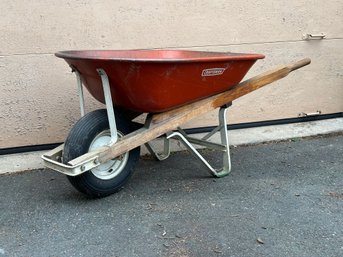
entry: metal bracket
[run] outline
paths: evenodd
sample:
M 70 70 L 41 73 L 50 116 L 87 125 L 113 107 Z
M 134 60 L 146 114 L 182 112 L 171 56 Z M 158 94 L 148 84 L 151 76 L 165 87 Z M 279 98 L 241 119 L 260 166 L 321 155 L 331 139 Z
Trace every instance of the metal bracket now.
M 62 155 L 64 146 L 63 144 L 46 153 L 41 156 L 44 162 L 44 165 L 49 168 L 69 176 L 76 176 L 81 174 L 87 171 L 100 165 L 100 163 L 97 156 L 91 158 L 80 163 L 76 165 L 63 164 L 62 161 Z
M 302 40 L 321 40 L 325 38 L 327 36 L 323 33 L 315 34 L 309 33 L 305 33 L 307 34 L 304 34 L 302 38 L 304 39 Z
M 113 103 L 111 95 L 110 86 L 108 77 L 106 73 L 103 69 L 97 69 L 97 71 L 101 78 L 102 82 L 105 101 L 105 102 L 110 129 L 111 135 L 111 139 L 109 143 L 109 144 L 113 144 L 117 142 L 118 138 L 114 112 Z M 85 114 L 85 109 L 84 96 L 82 82 L 80 73 L 75 67 L 71 66 L 72 72 L 75 72 L 77 79 L 78 91 L 80 106 L 80 110 L 81 116 L 82 118 Z
M 109 143 L 109 145 L 116 143 L 118 139 L 117 130 L 116 124 L 114 111 L 112 98 L 111 95 L 110 86 L 108 77 L 106 73 L 103 69 L 97 69 L 97 71 L 101 78 L 102 82 L 105 100 L 106 107 L 109 124 L 111 135 L 111 139 Z
M 85 114 L 85 109 L 84 96 L 82 82 L 81 77 L 79 72 L 75 67 L 71 66 L 72 72 L 75 72 L 77 79 L 78 91 L 80 107 L 80 112 L 82 118 Z
M 322 113 L 321 110 L 317 110 L 316 112 L 308 113 L 302 112 L 298 114 L 298 117 L 304 117 L 313 116 L 320 115 Z
M 151 143 L 151 142 L 144 143 L 149 152 L 153 155 L 154 155 L 157 160 L 161 161 L 167 159 L 170 155 L 171 151 L 170 146 L 170 141 L 167 137 L 167 135 L 163 136 L 163 151 L 162 153 L 158 153 L 153 147 Z

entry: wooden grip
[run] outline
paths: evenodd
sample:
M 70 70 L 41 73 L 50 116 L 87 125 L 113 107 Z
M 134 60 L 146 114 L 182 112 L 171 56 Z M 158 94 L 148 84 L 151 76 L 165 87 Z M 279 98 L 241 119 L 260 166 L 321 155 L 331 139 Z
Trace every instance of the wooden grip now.
M 311 59 L 310 58 L 307 58 L 303 59 L 290 65 L 289 67 L 291 70 L 292 71 L 296 70 L 300 68 L 310 64 L 311 63 Z

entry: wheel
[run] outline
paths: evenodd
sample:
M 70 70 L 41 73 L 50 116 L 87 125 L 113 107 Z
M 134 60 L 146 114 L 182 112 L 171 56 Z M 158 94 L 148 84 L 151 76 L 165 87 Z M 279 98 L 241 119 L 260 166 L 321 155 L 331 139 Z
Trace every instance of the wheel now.
M 139 158 L 140 152 L 140 148 L 138 147 L 114 159 L 100 165 L 78 176 L 67 176 L 71 184 L 79 191 L 91 197 L 104 197 L 119 191 L 128 180 L 132 174 L 135 166 Z M 63 163 L 67 163 L 72 160 L 88 152 L 105 145 L 110 141 L 110 132 L 106 109 L 102 109 L 88 113 L 77 122 L 71 130 L 64 144 L 63 157 Z M 119 113 L 115 113 L 116 117 L 116 122 L 119 138 L 135 130 L 134 124 L 123 115 Z

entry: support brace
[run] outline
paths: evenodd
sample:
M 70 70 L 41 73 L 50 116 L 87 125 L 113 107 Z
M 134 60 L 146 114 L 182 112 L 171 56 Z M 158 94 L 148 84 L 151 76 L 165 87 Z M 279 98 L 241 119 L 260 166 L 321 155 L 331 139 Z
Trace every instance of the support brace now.
M 77 78 L 78 94 L 79 98 L 80 110 L 81 117 L 83 117 L 85 114 L 85 107 L 84 98 L 82 82 L 80 74 L 73 66 L 71 66 L 72 72 L 75 72 Z
M 169 157 L 170 151 L 170 139 L 174 138 L 178 140 L 200 160 L 214 177 L 222 177 L 228 175 L 231 170 L 231 162 L 229 145 L 227 129 L 226 114 L 227 109 L 230 105 L 227 105 L 220 108 L 218 113 L 219 119 L 219 125 L 201 139 L 194 138 L 187 135 L 185 131 L 180 128 L 178 130 L 168 134 L 163 137 L 164 143 L 164 148 L 162 153 L 157 153 L 152 146 L 150 142 L 145 144 L 150 153 L 154 155 L 158 160 L 163 160 Z M 210 164 L 200 153 L 192 144 L 204 146 L 206 148 L 222 151 L 223 153 L 223 166 L 219 169 L 214 168 Z M 219 144 L 208 141 L 216 132 L 220 132 L 221 143 Z
M 145 143 L 145 145 L 148 150 L 157 160 L 161 161 L 166 159 L 170 156 L 171 150 L 170 145 L 170 141 L 167 137 L 167 135 L 165 136 L 163 136 L 163 151 L 162 153 L 158 153 L 153 147 L 151 142 L 149 142 Z
M 115 118 L 113 103 L 111 95 L 110 86 L 108 77 L 106 73 L 103 69 L 97 69 L 97 71 L 101 78 L 102 82 L 105 100 L 106 107 L 109 124 L 111 136 L 111 141 L 110 139 L 109 145 L 116 143 L 118 139 L 116 123 Z

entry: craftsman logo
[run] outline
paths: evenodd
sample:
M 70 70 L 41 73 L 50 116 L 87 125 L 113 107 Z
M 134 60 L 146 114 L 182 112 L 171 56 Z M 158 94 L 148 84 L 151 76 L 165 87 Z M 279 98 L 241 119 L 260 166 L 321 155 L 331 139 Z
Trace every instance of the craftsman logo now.
M 202 71 L 202 75 L 203 77 L 206 76 L 215 76 L 222 75 L 224 73 L 225 69 L 226 68 L 212 68 L 210 69 L 205 69 Z

